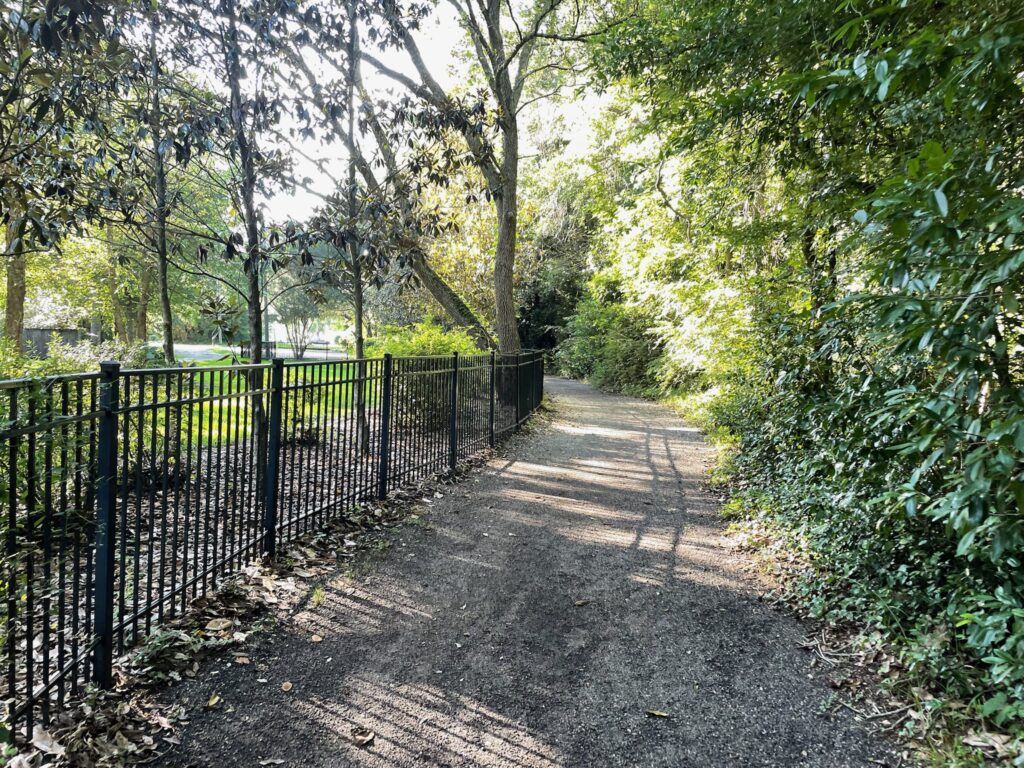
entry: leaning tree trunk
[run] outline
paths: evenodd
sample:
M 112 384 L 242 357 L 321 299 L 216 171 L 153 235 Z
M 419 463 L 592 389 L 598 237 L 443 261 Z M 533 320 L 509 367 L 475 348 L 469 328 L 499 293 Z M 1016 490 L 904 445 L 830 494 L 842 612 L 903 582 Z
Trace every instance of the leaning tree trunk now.
M 466 330 L 480 348 L 486 350 L 494 347 L 494 341 L 486 328 L 468 305 L 426 262 L 423 258 L 416 258 L 413 262 L 413 270 L 422 285 L 441 306 L 455 325 Z

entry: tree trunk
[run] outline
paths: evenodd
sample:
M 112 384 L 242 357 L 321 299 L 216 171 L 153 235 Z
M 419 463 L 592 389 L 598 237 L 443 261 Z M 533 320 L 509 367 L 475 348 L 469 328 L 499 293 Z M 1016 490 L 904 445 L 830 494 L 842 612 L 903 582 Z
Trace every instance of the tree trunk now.
M 139 277 L 139 288 L 138 299 L 134 309 L 134 327 L 132 336 L 135 341 L 145 344 L 148 336 L 148 309 L 152 286 L 152 271 L 149 265 L 144 265 Z
M 494 278 L 496 329 L 500 351 L 504 354 L 515 354 L 521 351 L 521 344 L 518 331 L 513 286 L 517 220 L 517 195 L 514 186 L 505 190 L 498 205 L 498 226 L 497 241 L 495 253 Z
M 262 362 L 262 294 L 260 281 L 261 251 L 255 201 L 256 178 L 254 149 L 247 134 L 241 89 L 242 69 L 240 60 L 241 52 L 239 43 L 235 2 L 230 1 L 225 4 L 229 21 L 229 34 L 225 42 L 225 54 L 230 93 L 230 118 L 242 174 L 240 194 L 246 241 L 246 256 L 243 266 L 247 280 L 247 308 L 250 355 L 250 363 L 257 364 Z
M 5 335 L 13 341 L 19 351 L 23 351 L 24 321 L 24 309 L 26 289 L 26 257 L 13 228 L 8 227 L 6 237 L 7 272 L 6 277 Z
M 127 314 L 123 299 L 118 286 L 118 267 L 117 258 L 113 243 L 113 228 L 108 224 L 106 232 L 106 236 L 110 260 L 109 264 L 108 285 L 110 295 L 111 309 L 114 331 L 114 338 L 121 343 L 126 343 L 129 339 L 129 325 L 127 321 Z
M 160 95 L 160 70 L 156 42 L 158 26 L 158 15 L 153 11 L 151 18 L 150 53 L 150 63 L 152 83 L 151 132 L 153 150 L 154 198 L 154 242 L 156 247 L 158 292 L 161 310 L 161 322 L 162 344 L 165 363 L 171 365 L 175 363 L 173 336 L 173 320 L 168 282 L 167 210 L 166 170 L 160 147 L 161 138 L 162 106 Z
M 357 444 L 362 455 L 368 455 L 370 448 L 369 424 L 367 419 L 365 383 L 366 371 L 363 326 L 363 289 L 362 268 L 359 258 L 359 247 L 355 242 L 349 245 L 352 269 L 355 353 L 358 371 L 355 398 L 357 417 Z M 356 148 L 354 128 L 354 118 L 355 56 L 358 49 L 355 0 L 349 0 L 348 5 L 349 26 L 348 71 L 346 95 L 347 99 L 347 133 L 349 150 L 348 171 L 348 210 L 350 223 L 354 223 L 358 214 L 356 191 Z
M 501 173 L 502 188 L 495 199 L 497 218 L 497 240 L 495 253 L 494 276 L 496 327 L 500 351 L 504 354 L 518 354 L 521 350 L 514 293 L 514 274 L 517 234 L 518 194 L 518 134 L 514 115 L 507 118 L 509 123 L 503 126 L 503 153 Z

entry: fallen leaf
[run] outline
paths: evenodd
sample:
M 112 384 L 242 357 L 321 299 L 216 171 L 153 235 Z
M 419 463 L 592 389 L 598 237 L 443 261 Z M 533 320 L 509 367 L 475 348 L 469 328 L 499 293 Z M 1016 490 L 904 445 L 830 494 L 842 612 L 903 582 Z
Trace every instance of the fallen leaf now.
M 579 599 L 574 602 L 574 606 L 580 607 L 585 606 L 591 603 L 591 599 Z
M 672 717 L 669 713 L 659 710 L 653 709 L 649 709 L 644 713 L 650 717 L 667 718 Z
M 1009 736 L 1005 734 L 986 732 L 973 732 L 963 739 L 963 743 L 968 746 L 972 746 L 980 749 L 993 751 L 997 756 L 1005 756 L 1009 754 L 1008 745 L 1010 740 Z
M 287 692 L 293 688 L 293 684 L 289 681 L 284 681 L 281 686 L 281 690 Z
M 41 751 L 50 755 L 61 756 L 65 755 L 65 747 L 55 740 L 49 732 L 43 727 L 37 725 L 33 728 L 32 741 L 32 745 Z
M 313 634 L 311 638 L 311 642 L 318 643 L 323 641 L 323 637 L 317 634 Z
M 230 619 L 222 618 L 211 619 L 205 627 L 206 630 L 216 632 L 227 630 L 234 624 Z
M 210 697 L 207 702 L 206 707 L 211 709 L 215 707 L 221 701 L 221 697 L 217 693 L 213 693 Z
M 234 660 L 236 664 L 242 665 L 246 665 L 250 664 L 250 659 L 246 656 L 237 656 Z
M 355 727 L 352 731 L 353 742 L 358 746 L 363 748 L 368 747 L 374 742 L 375 734 L 372 730 L 364 727 Z
M 285 760 L 281 758 L 268 758 L 260 761 L 259 765 L 263 766 L 272 765 L 280 765 L 285 763 Z

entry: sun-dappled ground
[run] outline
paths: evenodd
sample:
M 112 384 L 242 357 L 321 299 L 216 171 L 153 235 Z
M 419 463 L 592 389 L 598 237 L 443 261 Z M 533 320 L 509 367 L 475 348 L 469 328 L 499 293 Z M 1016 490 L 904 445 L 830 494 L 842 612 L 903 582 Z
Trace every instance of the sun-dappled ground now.
M 551 423 L 520 438 L 507 452 L 433 502 L 418 524 L 399 529 L 377 562 L 352 574 L 338 574 L 286 622 L 257 642 L 244 666 L 225 658 L 207 663 L 196 680 L 171 690 L 167 696 L 185 707 L 188 720 L 178 745 L 156 764 L 167 766 L 484 766 L 498 768 L 565 766 L 897 766 L 886 744 L 843 717 L 825 714 L 831 691 L 799 647 L 804 632 L 798 623 L 760 603 L 742 561 L 723 536 L 715 498 L 701 486 L 710 451 L 698 433 L 655 404 L 598 393 L 583 384 L 549 380 L 558 407 Z M 356 728 L 373 732 L 372 743 L 357 746 Z M 224 703 L 212 710 L 205 706 L 216 693 Z

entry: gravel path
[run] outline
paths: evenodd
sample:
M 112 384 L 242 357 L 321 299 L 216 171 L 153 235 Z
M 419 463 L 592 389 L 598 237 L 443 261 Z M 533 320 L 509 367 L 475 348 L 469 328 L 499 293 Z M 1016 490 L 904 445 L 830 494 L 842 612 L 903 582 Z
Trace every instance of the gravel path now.
M 481 766 L 509 768 L 568 766 L 896 766 L 886 745 L 846 718 L 821 715 L 831 692 L 798 644 L 805 631 L 797 622 L 760 604 L 740 560 L 724 539 L 715 501 L 700 485 L 710 452 L 698 433 L 658 405 L 599 393 L 582 384 L 553 379 L 547 385 L 558 404 L 556 417 L 433 504 L 425 524 L 396 530 L 392 547 L 362 576 L 331 581 L 319 606 L 312 603 L 252 648 L 248 667 L 209 662 L 199 680 L 176 688 L 170 695 L 190 713 L 180 744 L 158 766 Z M 371 746 L 353 744 L 353 727 L 366 727 L 376 734 Z M 225 703 L 210 712 L 203 706 L 215 691 Z

